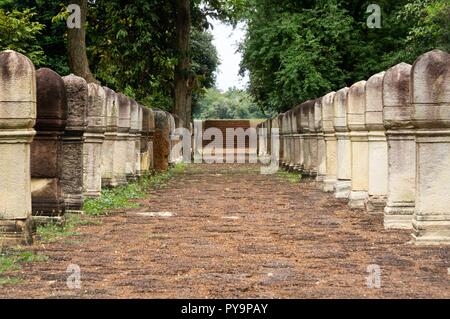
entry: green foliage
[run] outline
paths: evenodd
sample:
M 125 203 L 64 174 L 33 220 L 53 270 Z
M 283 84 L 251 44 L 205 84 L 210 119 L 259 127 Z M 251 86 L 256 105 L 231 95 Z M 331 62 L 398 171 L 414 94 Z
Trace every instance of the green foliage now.
M 250 91 L 264 110 L 285 111 L 295 105 L 308 99 L 319 97 L 329 92 L 365 79 L 402 61 L 412 63 L 420 54 L 435 48 L 449 49 L 449 21 L 450 17 L 448 0 L 380 0 L 376 2 L 382 9 L 382 29 L 369 29 L 365 23 L 369 15 L 365 10 L 374 1 L 358 0 L 312 0 L 306 1 L 284 0 L 247 0 L 244 15 L 248 25 L 248 34 L 240 49 L 243 53 L 242 71 L 250 71 Z
M 17 271 L 21 269 L 21 264 L 40 262 L 45 262 L 49 260 L 47 256 L 28 251 L 18 251 L 8 251 L 0 254 L 0 287 L 7 285 L 13 285 L 18 284 L 22 282 L 22 280 L 16 277 L 4 276 L 1 274 L 8 272 Z
M 195 108 L 194 109 L 194 118 L 199 119 L 261 119 L 269 117 L 272 114 L 266 115 L 264 114 L 253 100 L 253 98 L 245 91 L 239 90 L 235 88 L 231 89 L 224 93 L 214 88 L 206 90 L 204 96 L 199 99 Z
M 45 26 L 35 20 L 36 13 L 29 9 L 21 11 L 15 9 L 9 12 L 2 9 L 0 9 L 0 50 L 14 50 L 28 56 L 35 64 L 43 64 L 45 61 L 44 52 L 38 40 Z
M 44 53 L 43 59 L 33 59 L 32 56 L 32 50 L 27 50 L 26 55 L 32 58 L 37 68 L 42 67 L 49 67 L 61 75 L 65 75 L 69 74 L 69 69 L 68 65 L 65 38 L 67 28 L 64 20 L 55 20 L 54 18 L 63 8 L 61 1 L 47 0 L 0 0 L 0 7 L 7 12 L 14 12 L 14 10 L 18 10 L 22 12 L 29 10 L 34 13 L 30 23 L 36 23 L 43 27 L 42 32 L 40 32 L 32 42 L 30 39 L 30 43 L 36 42 Z M 0 40 L 4 35 L 0 34 Z M 33 34 L 29 32 L 29 37 Z
M 68 216 L 63 226 L 52 223 L 47 224 L 43 225 L 39 225 L 37 228 L 37 236 L 40 241 L 46 243 L 51 243 L 57 241 L 62 238 L 76 236 L 80 235 L 75 230 L 79 217 L 72 216 Z

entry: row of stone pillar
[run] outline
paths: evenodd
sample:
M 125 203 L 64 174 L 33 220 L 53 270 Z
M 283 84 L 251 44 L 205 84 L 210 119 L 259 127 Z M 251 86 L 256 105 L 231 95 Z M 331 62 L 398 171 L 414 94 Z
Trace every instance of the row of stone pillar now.
M 169 161 L 170 146 L 167 146 L 167 156 L 155 156 L 154 141 L 159 152 L 165 142 L 155 141 L 155 135 L 169 142 L 173 116 L 166 112 L 145 108 L 127 96 L 96 84 L 89 84 L 82 78 L 72 75 L 62 77 L 52 70 L 45 68 L 36 71 L 31 61 L 21 54 L 8 50 L 0 53 L 0 241 L 5 242 L 32 242 L 34 221 L 59 220 L 67 212 L 81 212 L 85 198 L 100 197 L 102 187 L 114 187 L 123 185 L 154 169 L 166 169 Z
M 439 50 L 434 50 L 419 57 L 413 65 L 401 63 L 364 81 L 328 94 L 321 98 L 303 103 L 284 113 L 262 124 L 265 133 L 260 142 L 260 156 L 270 151 L 271 129 L 279 127 L 280 143 L 280 162 L 286 169 L 299 171 L 305 175 L 316 177 L 318 187 L 327 192 L 333 192 L 337 198 L 347 199 L 350 207 L 375 212 L 384 212 L 384 224 L 386 228 L 413 228 L 413 237 L 416 243 L 450 243 L 450 54 Z

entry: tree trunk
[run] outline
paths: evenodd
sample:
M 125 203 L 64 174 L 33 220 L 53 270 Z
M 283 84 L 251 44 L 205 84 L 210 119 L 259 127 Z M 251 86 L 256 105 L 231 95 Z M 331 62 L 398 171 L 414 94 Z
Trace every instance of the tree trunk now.
M 185 127 L 188 127 L 191 120 L 191 105 L 188 101 L 190 94 L 189 90 L 190 90 L 188 81 L 189 77 L 190 62 L 189 51 L 189 44 L 191 27 L 191 23 L 190 0 L 175 0 L 176 4 L 175 7 L 177 15 L 176 22 L 176 42 L 179 58 L 175 73 L 175 90 L 174 107 L 173 112 L 183 120 Z
M 68 59 L 70 71 L 74 74 L 81 77 L 85 79 L 88 83 L 97 82 L 90 70 L 89 66 L 89 62 L 87 57 L 86 46 L 86 31 L 85 26 L 87 15 L 88 5 L 87 0 L 71 0 L 69 3 L 79 5 L 81 10 L 81 28 L 68 28 Z

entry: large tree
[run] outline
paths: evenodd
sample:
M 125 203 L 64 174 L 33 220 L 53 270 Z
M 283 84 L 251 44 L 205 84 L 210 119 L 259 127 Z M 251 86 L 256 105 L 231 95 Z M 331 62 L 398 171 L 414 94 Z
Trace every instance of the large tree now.
M 87 56 L 86 41 L 86 21 L 88 10 L 88 0 L 69 0 L 68 4 L 78 5 L 80 9 L 80 17 L 75 17 L 80 19 L 80 27 L 69 28 L 67 34 L 68 61 L 71 72 L 76 75 L 84 78 L 88 83 L 97 82 L 92 73 L 89 66 L 89 61 Z

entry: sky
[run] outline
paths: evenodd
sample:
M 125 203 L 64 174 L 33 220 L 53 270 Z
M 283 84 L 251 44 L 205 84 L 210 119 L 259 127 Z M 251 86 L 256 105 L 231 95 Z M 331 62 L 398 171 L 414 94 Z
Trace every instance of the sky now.
M 210 30 L 214 37 L 213 43 L 217 49 L 221 63 L 218 69 L 216 83 L 217 88 L 223 91 L 227 91 L 228 88 L 235 87 L 242 89 L 246 88 L 249 80 L 247 76 L 243 77 L 239 76 L 239 67 L 242 57 L 240 53 L 236 52 L 240 41 L 244 39 L 245 35 L 245 25 L 239 24 L 235 29 L 231 26 L 225 24 L 218 20 L 213 19 L 209 19 L 209 22 L 213 25 L 214 29 Z

